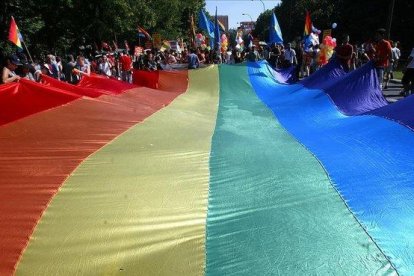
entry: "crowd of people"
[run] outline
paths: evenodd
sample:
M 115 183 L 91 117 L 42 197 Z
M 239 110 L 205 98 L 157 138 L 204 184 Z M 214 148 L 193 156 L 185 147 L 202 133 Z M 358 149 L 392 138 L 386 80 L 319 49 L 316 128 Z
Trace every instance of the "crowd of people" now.
M 116 50 L 106 49 L 86 55 L 82 53 L 76 57 L 70 55 L 64 58 L 50 54 L 39 60 L 30 63 L 26 56 L 21 52 L 6 58 L 2 74 L 2 83 L 14 82 L 24 78 L 34 81 L 40 81 L 41 74 L 74 84 L 78 83 L 83 76 L 95 73 L 127 82 L 132 83 L 132 69 L 152 71 L 163 70 L 173 70 L 177 68 L 196 69 L 205 65 L 214 64 L 236 64 L 249 61 L 267 60 L 273 68 L 287 68 L 295 65 L 297 78 L 307 77 L 326 64 L 326 60 L 322 62 L 320 44 L 307 46 L 302 40 L 291 43 L 266 45 L 255 45 L 251 43 L 249 47 L 241 48 L 230 48 L 226 51 L 216 51 L 212 49 L 192 48 L 183 47 L 180 51 L 169 49 L 148 49 L 137 54 L 126 50 Z M 342 36 L 335 50 L 334 54 L 346 71 L 353 71 L 373 59 L 382 88 L 387 89 L 390 80 L 394 78 L 393 72 L 398 67 L 401 55 L 398 42 L 393 43 L 384 39 L 386 30 L 380 29 L 375 32 L 374 40 L 361 44 L 350 44 L 350 38 L 347 34 Z M 404 87 L 402 95 L 408 95 L 413 91 L 414 81 L 414 48 L 402 81 Z
M 42 75 L 46 75 L 56 79 L 74 84 L 78 83 L 83 76 L 93 73 L 99 74 L 127 82 L 132 83 L 132 69 L 153 71 L 160 70 L 171 70 L 173 64 L 188 62 L 185 53 L 179 55 L 174 51 L 161 51 L 155 49 L 146 51 L 137 55 L 131 55 L 129 51 L 125 50 L 115 51 L 100 51 L 93 54 L 86 55 L 82 53 L 75 58 L 73 54 L 63 58 L 50 54 L 41 59 L 35 59 L 33 62 L 28 60 L 26 55 L 22 52 L 6 57 L 4 62 L 4 66 L 2 72 L 2 83 L 8 83 L 17 81 L 22 78 L 34 81 L 40 81 Z
M 382 89 L 388 89 L 390 80 L 394 79 L 394 71 L 398 68 L 404 67 L 400 65 L 401 52 L 398 42 L 389 41 L 385 39 L 386 30 L 382 29 L 378 29 L 373 36 L 373 40 L 360 44 L 350 44 L 350 36 L 345 33 L 342 37 L 339 44 L 335 49 L 334 55 L 340 62 L 344 70 L 348 72 L 356 69 L 371 61 L 373 61 L 380 83 Z M 274 68 L 284 68 L 292 66 L 296 66 L 296 70 L 297 78 L 303 78 L 308 76 L 326 64 L 321 58 L 321 51 L 319 43 L 306 48 L 304 43 L 300 41 L 295 43 L 294 49 L 290 43 L 285 45 L 279 44 L 273 44 L 269 52 L 263 51 L 265 57 Z M 409 57 L 406 69 L 402 80 L 403 88 L 401 95 L 407 96 L 414 92 L 414 48 Z
M 327 63 L 327 60 L 323 59 L 321 49 L 324 45 L 317 44 L 312 45 L 308 45 L 303 41 L 295 41 L 295 42 L 284 44 L 279 44 L 275 43 L 269 46 L 265 45 L 252 45 L 242 50 L 232 49 L 217 55 L 212 51 L 197 49 L 195 53 L 198 59 L 197 64 L 215 64 L 219 63 L 234 64 L 249 61 L 267 60 L 272 67 L 279 69 L 295 66 L 295 70 L 297 79 L 303 78 L 309 76 Z M 361 44 L 350 44 L 350 37 L 346 34 L 342 35 L 340 40 L 334 51 L 333 56 L 338 59 L 345 71 L 349 72 L 357 69 L 371 61 L 373 62 L 380 82 L 381 89 L 387 89 L 391 80 L 394 79 L 394 71 L 405 66 L 400 64 L 401 52 L 399 46 L 399 42 L 394 42 L 385 40 L 386 30 L 382 29 L 378 29 L 373 35 L 373 39 Z M 414 48 L 408 60 L 404 75 L 402 79 L 403 89 L 400 94 L 406 96 L 414 92 Z
M 73 56 L 69 56 L 65 62 L 59 57 L 50 54 L 46 56 L 43 62 L 29 62 L 23 53 L 11 55 L 5 58 L 5 63 L 2 72 L 2 83 L 5 84 L 18 81 L 21 79 L 25 79 L 38 82 L 41 80 L 41 75 L 46 75 L 64 81 L 77 84 L 84 75 L 90 75 L 91 72 L 90 65 L 86 58 L 82 56 L 77 57 L 76 62 Z

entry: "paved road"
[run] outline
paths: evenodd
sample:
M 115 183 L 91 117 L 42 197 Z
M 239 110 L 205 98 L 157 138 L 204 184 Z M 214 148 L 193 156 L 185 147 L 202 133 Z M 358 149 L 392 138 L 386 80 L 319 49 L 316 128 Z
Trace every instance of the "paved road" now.
M 383 92 L 383 93 L 386 98 L 388 102 L 392 103 L 404 98 L 405 97 L 400 96 L 400 94 L 402 87 L 400 81 L 396 80 L 392 81 L 391 81 L 389 86 L 388 89 L 384 89 Z

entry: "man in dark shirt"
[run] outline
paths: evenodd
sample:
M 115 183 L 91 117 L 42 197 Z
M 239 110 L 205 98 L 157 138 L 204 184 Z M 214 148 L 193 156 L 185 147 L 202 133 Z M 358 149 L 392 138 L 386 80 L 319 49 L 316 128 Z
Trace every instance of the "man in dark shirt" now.
M 72 84 L 73 84 L 76 82 L 73 74 L 73 70 L 76 66 L 76 63 L 73 55 L 69 55 L 67 58 L 67 62 L 64 67 L 64 72 L 66 81 Z
M 280 49 L 276 43 L 274 43 L 271 50 L 269 60 L 271 66 L 275 68 L 277 67 L 281 53 Z
M 297 65 L 295 71 L 296 76 L 297 80 L 299 80 L 300 74 L 301 69 L 303 65 L 304 53 L 303 45 L 302 45 L 301 41 L 297 41 L 295 49 L 297 60 Z
M 247 58 L 249 62 L 255 62 L 259 60 L 258 54 L 256 50 L 254 44 L 253 46 L 249 48 L 249 51 L 247 55 Z

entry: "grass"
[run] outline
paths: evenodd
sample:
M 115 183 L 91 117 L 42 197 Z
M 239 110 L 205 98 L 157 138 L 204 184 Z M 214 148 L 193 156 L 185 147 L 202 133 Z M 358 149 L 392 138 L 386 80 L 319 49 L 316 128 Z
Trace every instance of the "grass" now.
M 403 76 L 403 72 L 401 71 L 394 71 L 393 75 L 394 73 L 394 79 L 396 79 L 401 80 Z

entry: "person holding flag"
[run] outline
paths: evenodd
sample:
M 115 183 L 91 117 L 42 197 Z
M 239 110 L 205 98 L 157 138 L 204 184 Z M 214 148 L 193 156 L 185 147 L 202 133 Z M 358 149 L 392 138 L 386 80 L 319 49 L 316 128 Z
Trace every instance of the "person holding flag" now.
M 15 71 L 19 65 L 23 65 L 22 64 L 19 59 L 16 55 L 10 55 L 6 60 L 6 64 L 2 71 L 2 83 L 5 84 L 13 82 L 16 82 L 20 80 L 20 78 L 15 72 Z

